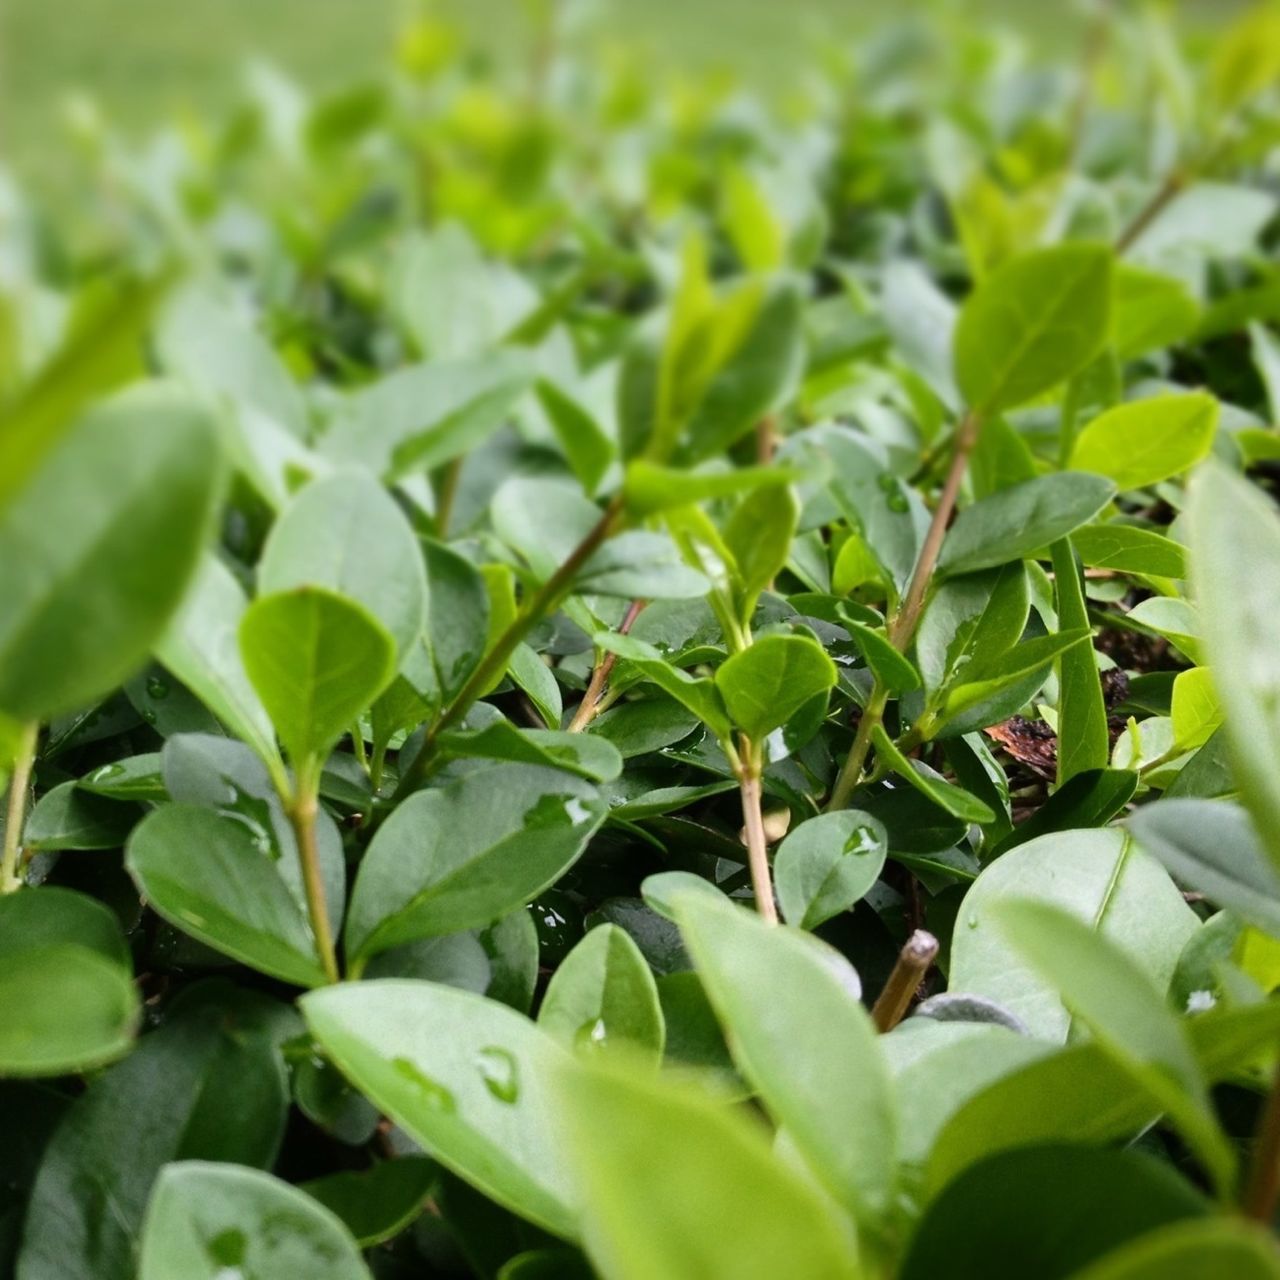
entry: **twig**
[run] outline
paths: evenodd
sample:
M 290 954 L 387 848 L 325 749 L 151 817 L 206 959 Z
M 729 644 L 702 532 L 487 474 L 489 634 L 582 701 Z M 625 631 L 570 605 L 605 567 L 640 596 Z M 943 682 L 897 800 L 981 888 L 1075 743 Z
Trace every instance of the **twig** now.
M 738 772 L 747 843 L 748 859 L 757 909 L 767 924 L 778 924 L 778 918 L 768 857 L 767 840 L 763 822 L 760 753 L 758 746 L 743 738 L 741 763 Z
M 777 445 L 777 420 L 775 415 L 767 414 L 760 419 L 756 427 L 757 458 L 760 465 L 769 465 L 774 461 Z
M 288 806 L 288 814 L 296 841 L 310 920 L 318 957 L 329 981 L 335 983 L 340 980 L 332 931 L 330 924 L 316 838 L 316 821 L 318 809 L 318 768 L 300 770 L 295 794 Z
M 1125 227 L 1115 242 L 1116 254 L 1123 254 L 1138 240 L 1155 220 L 1185 188 L 1188 182 L 1188 175 L 1181 170 L 1173 170 L 1154 194 Z
M 612 500 L 597 522 L 558 569 L 534 594 L 490 649 L 449 706 L 429 729 L 418 753 L 403 773 L 393 797 L 396 803 L 414 791 L 425 778 L 435 755 L 440 735 L 459 723 L 485 690 L 504 672 L 516 648 L 534 626 L 556 608 L 571 589 L 578 572 L 615 529 L 622 515 L 623 500 L 620 494 Z
M 0 858 L 0 893 L 9 893 L 21 887 L 23 882 L 18 870 L 18 865 L 27 799 L 35 759 L 39 728 L 38 723 L 32 722 L 22 726 L 10 784 L 2 858 Z
M 925 976 L 937 957 L 939 950 L 938 940 L 925 930 L 917 929 L 910 936 L 899 954 L 897 962 L 871 1012 L 872 1019 L 881 1034 L 890 1031 L 901 1021 Z
M 568 728 L 569 732 L 582 732 L 604 708 L 602 701 L 611 674 L 616 662 L 617 655 L 611 652 L 606 654 L 595 667 L 583 698 Z M 631 604 L 617 630 L 618 635 L 625 635 L 629 633 L 645 604 L 644 600 L 635 600 Z
M 436 495 L 437 507 L 435 518 L 436 536 L 442 540 L 446 537 L 460 482 L 462 468 L 465 460 L 465 454 L 452 460 L 443 467 L 439 476 Z

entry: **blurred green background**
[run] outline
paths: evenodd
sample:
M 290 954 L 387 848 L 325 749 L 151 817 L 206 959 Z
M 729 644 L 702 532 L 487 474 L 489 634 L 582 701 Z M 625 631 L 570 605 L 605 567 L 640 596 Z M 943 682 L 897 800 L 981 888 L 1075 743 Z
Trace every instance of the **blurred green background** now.
M 0 144 L 15 163 L 55 164 L 60 118 L 69 94 L 79 89 L 98 100 L 112 120 L 136 134 L 181 108 L 215 109 L 236 95 L 244 58 L 264 55 L 316 89 L 345 84 L 377 66 L 388 55 L 398 23 L 410 12 L 410 0 L 0 0 Z M 891 6 L 876 0 L 596 0 L 597 21 L 622 38 L 649 46 L 669 62 L 711 62 L 735 65 L 754 78 L 784 78 L 796 67 L 816 27 L 825 23 L 835 34 L 852 35 L 875 20 L 923 7 L 920 0 L 900 0 Z M 482 45 L 501 53 L 519 46 L 530 27 L 522 0 L 438 0 L 437 10 L 464 23 Z M 1013 20 L 1033 38 L 1054 41 L 1078 35 L 1080 7 L 1071 0 L 969 0 L 977 20 Z M 1181 6 L 1200 22 L 1227 16 L 1238 0 L 1185 0 Z

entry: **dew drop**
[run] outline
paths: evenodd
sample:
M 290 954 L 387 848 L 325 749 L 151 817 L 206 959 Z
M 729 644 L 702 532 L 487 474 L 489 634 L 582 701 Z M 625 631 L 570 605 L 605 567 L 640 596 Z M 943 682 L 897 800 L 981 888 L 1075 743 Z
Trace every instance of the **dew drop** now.
M 107 782 L 121 776 L 126 772 L 124 766 L 118 763 L 112 763 L 99 768 L 90 775 L 89 781 L 94 784 L 99 784 Z
M 169 696 L 170 690 L 169 684 L 158 676 L 153 675 L 146 680 L 146 690 L 149 696 L 157 701 L 163 700 Z
M 870 854 L 878 850 L 880 842 L 876 832 L 871 826 L 863 824 L 854 827 L 845 841 L 841 851 L 843 855 L 863 855 Z
M 421 1102 L 430 1110 L 446 1114 L 456 1113 L 456 1101 L 452 1093 L 445 1087 L 422 1072 L 412 1060 L 402 1057 L 392 1058 L 391 1065 L 396 1074 L 412 1086 Z
M 499 1046 L 487 1046 L 477 1051 L 476 1064 L 486 1087 L 490 1094 L 501 1102 L 514 1105 L 519 1096 L 518 1064 L 514 1055 L 508 1050 Z
M 976 929 L 979 923 L 978 918 L 975 914 L 970 914 L 966 922 L 968 929 Z
M 157 714 L 152 708 L 146 708 L 141 713 L 141 718 L 149 725 L 154 726 L 157 722 Z
M 604 1047 L 608 1040 L 608 1030 L 603 1018 L 598 1018 L 580 1025 L 575 1034 L 575 1045 L 580 1048 L 591 1049 L 598 1049 Z

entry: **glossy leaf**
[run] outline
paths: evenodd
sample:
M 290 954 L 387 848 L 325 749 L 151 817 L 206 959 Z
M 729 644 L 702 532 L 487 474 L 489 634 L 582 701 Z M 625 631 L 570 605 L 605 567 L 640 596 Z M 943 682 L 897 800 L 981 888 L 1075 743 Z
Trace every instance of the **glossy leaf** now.
M 877 819 L 855 809 L 813 817 L 793 828 L 779 846 L 774 859 L 774 878 L 782 913 L 789 924 L 810 930 L 848 909 L 864 897 L 878 879 L 887 854 L 887 833 Z
M 1218 416 L 1218 401 L 1205 393 L 1188 393 L 1135 401 L 1107 411 L 1087 425 L 1077 437 L 1071 459 L 1071 467 L 1110 478 L 1121 492 L 1141 488 L 1186 472 L 1206 456 L 1213 442 Z
M 762 637 L 746 649 L 731 657 L 716 670 L 715 681 L 731 721 L 753 740 L 761 740 L 774 730 L 784 725 L 806 704 L 830 690 L 836 681 L 836 669 L 830 658 L 812 639 L 798 635 L 771 635 Z

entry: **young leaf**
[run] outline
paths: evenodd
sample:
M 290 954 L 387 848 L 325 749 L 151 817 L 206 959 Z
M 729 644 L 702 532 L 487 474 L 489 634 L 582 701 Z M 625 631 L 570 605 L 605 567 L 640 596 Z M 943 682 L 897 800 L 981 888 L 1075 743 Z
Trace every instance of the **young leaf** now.
M 594 927 L 562 962 L 549 983 L 538 1016 L 538 1025 L 567 1048 L 588 1051 L 610 1050 L 621 1047 L 637 1054 L 644 1050 L 660 1058 L 666 1033 L 653 975 L 638 948 L 626 932 L 612 923 Z
M 1206 466 L 1193 483 L 1190 513 L 1193 553 L 1193 575 L 1204 642 L 1224 716 L 1240 791 L 1273 858 L 1280 864 L 1280 777 L 1272 763 L 1280 757 L 1280 652 L 1275 602 L 1280 594 L 1280 519 L 1270 501 L 1251 484 L 1216 465 Z
M 274 524 L 258 565 L 258 593 L 266 595 L 307 586 L 324 588 L 363 606 L 391 634 L 401 660 L 423 632 L 426 606 L 426 582 L 421 553 L 412 528 L 392 497 L 365 470 L 340 470 L 310 484 L 293 499 Z
M 1171 539 L 1146 529 L 1116 523 L 1087 525 L 1076 530 L 1071 537 L 1072 546 L 1086 567 L 1178 579 L 1186 578 L 1188 559 L 1186 550 Z
M 45 719 L 99 699 L 139 668 L 182 598 L 211 525 L 213 502 L 219 488 L 219 452 L 212 420 L 200 406 L 171 386 L 156 383 L 125 392 L 91 411 L 50 450 L 25 485 L 0 511 L 0 709 L 22 720 Z
M 619 656 L 695 715 L 721 739 L 729 737 L 732 727 L 719 689 L 714 681 L 705 677 L 695 677 L 672 665 L 657 648 L 631 636 L 610 632 L 600 632 L 594 638 L 595 647 Z
M 1221 1217 L 1170 1225 L 1130 1242 L 1075 1276 L 1075 1280 L 1165 1280 L 1170 1276 L 1211 1278 L 1231 1276 L 1232 1280 L 1280 1280 L 1280 1260 L 1277 1260 L 1273 1241 L 1265 1231 L 1250 1224 Z
M 1121 492 L 1143 488 L 1188 471 L 1205 457 L 1213 444 L 1219 409 L 1217 398 L 1205 393 L 1189 393 L 1161 396 L 1117 406 L 1090 422 L 1076 439 L 1070 465 L 1075 469 L 1109 477 Z
M 850 1236 L 814 1186 L 778 1159 L 758 1125 L 688 1085 L 576 1064 L 562 1067 L 556 1081 L 557 1112 L 565 1118 L 567 1156 L 582 1205 L 585 1244 L 600 1273 L 614 1280 L 690 1280 L 713 1276 L 749 1280 L 770 1280 L 782 1274 L 852 1280 L 861 1275 Z
M 345 1075 L 385 1113 L 453 1172 L 502 1205 L 555 1234 L 571 1240 L 578 1234 L 574 1198 L 563 1151 L 554 1128 L 551 1077 L 564 1050 L 520 1014 L 482 997 L 429 982 L 387 979 L 326 988 L 303 997 L 302 1010 L 312 1034 Z
M 140 1249 L 138 1280 L 170 1280 L 178 1275 L 193 1280 L 224 1280 L 229 1270 L 249 1275 L 304 1275 L 315 1280 L 371 1280 L 357 1244 L 339 1218 L 303 1192 L 267 1173 L 227 1164 L 185 1161 L 168 1165 L 156 1181 L 143 1226 Z
M 394 674 L 395 652 L 392 636 L 363 607 L 326 589 L 306 587 L 261 597 L 246 611 L 239 630 L 242 659 L 249 677 L 275 725 L 285 749 L 295 763 L 323 756 L 389 683 Z
M 947 536 L 939 561 L 939 572 L 952 576 L 997 566 L 1033 554 L 1090 521 L 1115 495 L 1115 486 L 1105 478 L 1078 472 L 1058 472 L 1020 483 L 961 510 Z
M 1096 658 L 1091 640 L 1087 639 L 1064 650 L 1056 660 L 1059 679 L 1057 781 L 1059 788 L 1080 772 L 1105 768 L 1109 762 L 1110 742 L 1107 715 Z M 1085 630 L 1086 638 L 1092 634 L 1083 585 L 1069 538 L 1054 543 L 1052 550 L 1059 627 L 1064 633 L 1073 628 Z
M 803 635 L 767 635 L 728 659 L 716 670 L 715 681 L 732 723 L 757 742 L 785 724 L 807 703 L 829 691 L 836 683 L 836 670 L 833 662 L 815 641 Z
M 736 571 L 737 607 L 739 617 L 749 624 L 761 592 L 768 588 L 786 565 L 799 518 L 799 505 L 790 487 L 773 486 L 749 491 L 736 506 L 724 530 L 725 543 L 732 554 Z M 768 470 L 775 474 L 781 469 L 775 467 Z
M 891 1205 L 895 1171 L 895 1107 L 887 1069 L 878 1049 L 874 1027 L 858 999 L 858 981 L 843 958 L 812 937 L 767 925 L 741 908 L 701 892 L 683 891 L 673 897 L 678 924 L 707 992 L 730 1036 L 735 1059 L 831 1193 L 865 1220 L 875 1222 Z M 846 1140 L 849 1133 L 860 1135 L 857 1144 Z M 803 989 L 803 1002 L 793 997 Z
M 851 907 L 865 896 L 878 879 L 887 855 L 887 834 L 882 824 L 868 814 L 854 809 L 812 817 L 791 830 L 777 850 L 774 862 L 775 882 L 783 916 L 789 924 L 810 930 Z
M 1035 251 L 1010 259 L 983 281 L 966 302 L 959 315 L 954 336 L 954 358 L 957 381 L 969 407 L 983 417 L 993 416 L 1044 394 L 1080 370 L 1102 350 L 1107 338 L 1111 291 L 1111 251 L 1102 245 L 1069 244 Z

